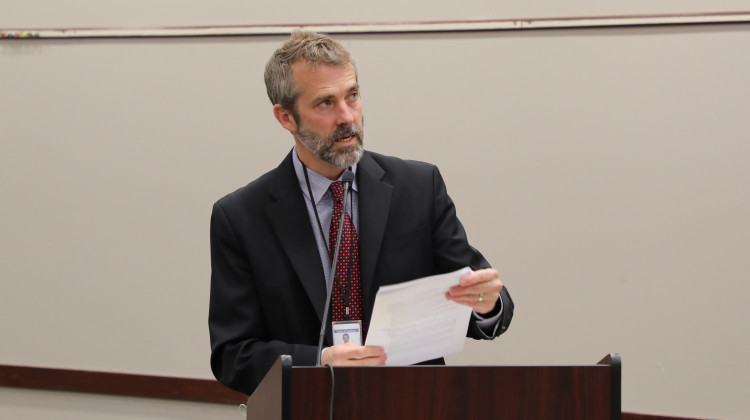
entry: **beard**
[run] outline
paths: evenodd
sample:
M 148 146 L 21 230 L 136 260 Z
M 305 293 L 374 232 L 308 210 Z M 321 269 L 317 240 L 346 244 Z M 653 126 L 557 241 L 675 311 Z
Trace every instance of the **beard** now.
M 359 162 L 362 157 L 364 152 L 363 147 L 364 130 L 354 125 L 348 126 L 340 126 L 329 136 L 325 138 L 312 131 L 305 129 L 300 122 L 296 133 L 297 137 L 304 146 L 329 165 L 342 169 L 347 168 Z M 357 144 L 344 147 L 336 147 L 336 139 L 349 136 L 356 136 Z

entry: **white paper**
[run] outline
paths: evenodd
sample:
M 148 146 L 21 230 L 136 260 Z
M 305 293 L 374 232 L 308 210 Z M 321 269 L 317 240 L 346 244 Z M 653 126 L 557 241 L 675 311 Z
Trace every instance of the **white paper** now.
M 445 294 L 451 287 L 459 284 L 459 280 L 471 270 L 467 267 L 451 273 L 432 276 L 394 285 L 381 287 L 376 295 L 375 304 L 366 339 L 366 345 L 379 346 L 383 347 L 387 355 L 386 366 L 408 365 L 456 353 L 462 351 L 471 314 L 472 308 L 446 299 Z

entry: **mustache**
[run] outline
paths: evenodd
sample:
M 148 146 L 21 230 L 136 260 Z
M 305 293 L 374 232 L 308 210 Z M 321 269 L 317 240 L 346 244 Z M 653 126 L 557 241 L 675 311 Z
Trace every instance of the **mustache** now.
M 335 130 L 330 137 L 331 140 L 335 140 L 342 137 L 347 137 L 353 135 L 355 135 L 361 138 L 361 130 L 353 124 L 349 126 L 338 126 Z

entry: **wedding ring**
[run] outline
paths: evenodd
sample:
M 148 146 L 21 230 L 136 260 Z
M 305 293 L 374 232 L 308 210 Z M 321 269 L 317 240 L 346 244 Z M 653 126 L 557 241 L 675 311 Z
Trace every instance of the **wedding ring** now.
M 483 295 L 483 293 L 480 293 L 478 297 L 478 301 L 481 302 L 484 300 Z

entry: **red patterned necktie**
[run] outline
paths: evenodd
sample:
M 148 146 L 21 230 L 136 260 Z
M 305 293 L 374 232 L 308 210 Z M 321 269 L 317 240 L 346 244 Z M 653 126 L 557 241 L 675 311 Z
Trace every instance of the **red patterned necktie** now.
M 333 287 L 332 299 L 333 321 L 351 320 L 363 320 L 362 301 L 362 290 L 360 272 L 359 250 L 357 234 L 350 214 L 346 212 Z M 344 188 L 341 181 L 336 181 L 330 185 L 334 200 L 329 236 L 329 256 L 332 262 L 337 239 L 339 224 L 343 208 Z

